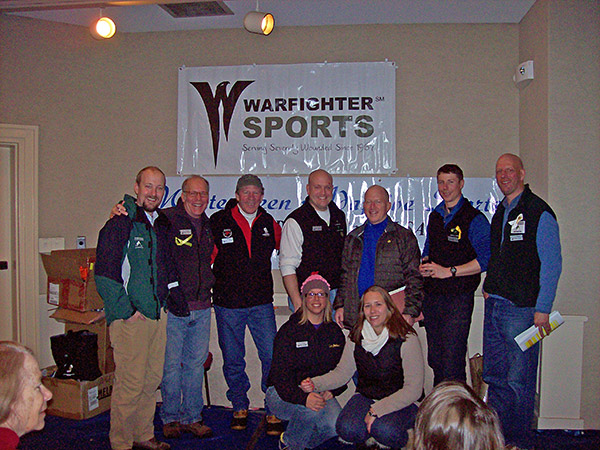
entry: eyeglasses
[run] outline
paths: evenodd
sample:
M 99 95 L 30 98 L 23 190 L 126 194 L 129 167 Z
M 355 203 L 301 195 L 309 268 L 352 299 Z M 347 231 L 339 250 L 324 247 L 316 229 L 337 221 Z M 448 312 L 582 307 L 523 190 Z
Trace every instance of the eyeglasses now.
M 209 195 L 209 193 L 208 192 L 188 191 L 183 191 L 183 193 L 187 196 L 191 198 L 208 197 Z
M 305 294 L 305 297 L 313 299 L 313 298 L 318 297 L 319 299 L 328 297 L 328 294 L 324 292 L 318 292 L 316 293 L 310 292 Z

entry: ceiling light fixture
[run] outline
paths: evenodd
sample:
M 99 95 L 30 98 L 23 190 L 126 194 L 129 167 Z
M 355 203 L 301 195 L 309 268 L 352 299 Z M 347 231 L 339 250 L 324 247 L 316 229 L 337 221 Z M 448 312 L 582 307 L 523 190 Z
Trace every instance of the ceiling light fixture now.
M 113 20 L 103 15 L 103 11 L 101 9 L 100 18 L 91 25 L 90 30 L 91 33 L 94 38 L 99 40 L 112 38 L 116 32 L 116 26 Z
M 274 27 L 274 18 L 271 13 L 259 12 L 258 1 L 257 0 L 256 11 L 252 11 L 246 14 L 244 21 L 244 26 L 247 31 L 258 34 L 265 35 L 269 35 L 272 31 Z

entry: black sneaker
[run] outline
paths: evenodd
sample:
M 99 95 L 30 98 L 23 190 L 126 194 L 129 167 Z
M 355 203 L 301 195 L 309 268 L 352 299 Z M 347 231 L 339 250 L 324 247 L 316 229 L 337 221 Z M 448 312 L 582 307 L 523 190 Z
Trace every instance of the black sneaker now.
M 236 430 L 245 430 L 247 427 L 248 412 L 247 408 L 242 410 L 234 411 L 233 416 L 231 423 L 231 429 Z
M 267 423 L 266 424 L 266 434 L 272 436 L 281 436 L 284 431 L 284 427 L 282 421 L 274 415 L 267 415 L 266 418 Z

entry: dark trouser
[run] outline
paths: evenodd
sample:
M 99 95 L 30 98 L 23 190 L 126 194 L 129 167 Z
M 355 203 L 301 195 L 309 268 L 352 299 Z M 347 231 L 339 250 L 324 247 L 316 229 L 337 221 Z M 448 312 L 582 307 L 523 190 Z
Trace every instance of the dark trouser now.
M 424 322 L 427 334 L 428 354 L 428 363 L 434 373 L 434 386 L 446 380 L 466 381 L 466 365 L 467 343 L 474 304 L 474 292 L 453 295 L 427 294 L 423 303 Z
M 338 417 L 336 424 L 336 430 L 339 437 L 348 442 L 356 444 L 363 444 L 369 437 L 373 437 L 378 443 L 395 449 L 399 449 L 405 446 L 408 440 L 408 430 L 413 427 L 418 408 L 414 403 L 409 405 L 404 408 L 377 418 L 372 424 L 370 434 L 368 431 L 365 422 L 365 418 L 374 400 L 368 398 L 357 392 L 346 404 Z

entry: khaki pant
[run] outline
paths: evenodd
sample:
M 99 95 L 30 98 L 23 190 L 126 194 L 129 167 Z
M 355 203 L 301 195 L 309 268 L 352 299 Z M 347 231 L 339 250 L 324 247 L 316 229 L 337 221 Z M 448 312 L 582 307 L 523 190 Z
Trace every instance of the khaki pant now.
M 154 437 L 154 428 L 153 423 L 156 406 L 156 391 L 161 382 L 164 360 L 166 337 L 166 314 L 162 313 L 161 320 L 138 320 L 131 322 L 117 320 L 110 324 L 110 338 L 114 350 L 115 370 L 115 380 L 111 403 L 111 423 L 109 436 L 112 449 L 130 449 L 133 443 L 146 441 Z

